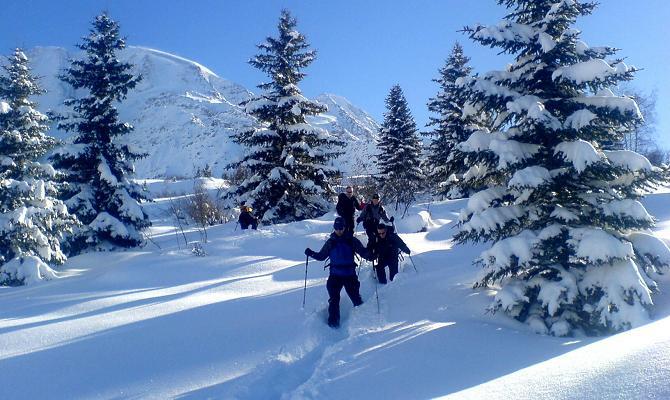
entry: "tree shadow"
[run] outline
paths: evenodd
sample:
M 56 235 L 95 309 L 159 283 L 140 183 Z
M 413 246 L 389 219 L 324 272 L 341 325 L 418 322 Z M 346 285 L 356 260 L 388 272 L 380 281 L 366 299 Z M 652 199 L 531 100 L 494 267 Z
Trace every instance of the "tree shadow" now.
M 233 365 L 248 363 L 255 366 L 265 359 L 268 351 L 276 351 L 276 343 L 298 344 L 304 336 L 299 326 L 281 326 L 279 321 L 289 314 L 300 314 L 295 300 L 297 288 L 276 293 L 236 299 L 199 306 L 102 330 L 23 354 L 7 357 L 0 360 L 0 387 L 7 388 L 7 398 L 49 398 L 53 393 L 50 388 L 58 387 L 58 396 L 65 398 L 95 397 L 102 394 L 106 397 L 131 398 L 157 394 L 146 391 L 160 387 L 180 387 L 184 382 L 174 382 L 174 376 L 209 382 L 231 380 L 226 374 L 237 369 Z M 16 384 L 25 381 L 25 377 L 32 376 L 36 371 L 42 371 L 49 383 L 32 385 Z M 177 296 L 186 296 L 195 292 L 208 290 L 227 283 L 217 283 L 196 290 L 150 300 L 157 303 L 168 301 Z M 134 303 L 133 307 L 150 305 L 148 301 Z M 274 312 L 277 306 L 289 310 L 288 312 Z M 266 329 L 272 325 L 276 329 Z M 203 383 L 195 386 L 207 386 Z

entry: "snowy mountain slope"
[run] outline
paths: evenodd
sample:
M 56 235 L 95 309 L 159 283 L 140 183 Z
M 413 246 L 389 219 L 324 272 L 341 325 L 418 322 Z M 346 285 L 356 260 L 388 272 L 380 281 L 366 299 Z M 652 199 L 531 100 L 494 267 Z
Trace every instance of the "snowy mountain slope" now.
M 463 201 L 430 204 L 430 217 L 422 204 L 412 209 L 411 216 L 398 223 L 398 229 L 412 250 L 418 272 L 405 260 L 394 283 L 377 289 L 381 307 L 378 315 L 374 284 L 368 263 L 361 266 L 361 291 L 365 304 L 355 310 L 342 293 L 343 327 L 333 331 L 324 324 L 326 301 L 325 279 L 328 275 L 319 262 L 309 261 L 305 310 L 301 309 L 305 263 L 302 251 L 305 247 L 319 248 L 330 230 L 333 216 L 242 232 L 231 223 L 210 229 L 206 257 L 196 257 L 177 243 L 174 231 L 162 211 L 169 199 L 160 199 L 148 207 L 154 221 L 154 241 L 159 245 L 125 252 L 88 254 L 70 259 L 62 272 L 65 278 L 35 286 L 0 289 L 0 398 L 23 399 L 215 398 L 232 399 L 420 399 L 438 397 L 504 399 L 571 399 L 666 398 L 669 392 L 670 354 L 670 277 L 663 278 L 652 324 L 606 338 L 559 338 L 536 335 L 526 326 L 502 316 L 483 312 L 493 293 L 469 288 L 478 271 L 469 262 L 482 249 L 475 246 L 452 247 L 451 226 Z M 670 193 L 650 196 L 644 203 L 660 220 L 659 235 L 670 239 Z M 156 193 L 166 191 L 161 182 L 149 184 Z M 429 231 L 411 234 L 421 225 L 426 225 Z M 191 241 L 199 236 L 188 232 Z
M 346 143 L 345 151 L 347 155 L 338 159 L 338 164 L 344 171 L 348 171 L 348 175 L 358 175 L 373 174 L 377 172 L 377 168 L 372 162 L 377 153 L 376 145 L 380 125 L 367 113 L 351 104 L 346 98 L 331 94 L 324 94 L 315 98 L 319 102 L 325 104 L 328 108 L 328 112 L 319 116 L 308 118 L 310 122 L 327 130 Z
M 120 59 L 135 66 L 134 73 L 143 74 L 143 80 L 119 107 L 121 117 L 135 125 L 135 131 L 128 137 L 128 141 L 149 153 L 148 157 L 136 163 L 137 176 L 148 178 L 175 176 L 191 176 L 197 168 L 209 164 L 216 176 L 220 176 L 224 166 L 241 155 L 242 149 L 230 140 L 230 135 L 253 125 L 255 120 L 237 105 L 251 97 L 252 93 L 240 85 L 219 77 L 209 69 L 193 61 L 157 50 L 140 47 L 129 47 L 120 54 Z M 374 148 L 374 139 L 377 127 L 371 117 L 339 96 L 337 102 L 329 100 L 329 96 L 322 96 L 330 107 L 329 112 L 313 122 L 323 125 L 348 142 L 348 155 L 337 162 L 346 174 L 352 174 L 351 168 L 358 167 L 356 174 L 371 167 L 370 150 Z M 77 94 L 70 87 L 59 80 L 56 76 L 68 67 L 68 59 L 74 56 L 64 49 L 56 47 L 38 47 L 30 51 L 29 55 L 36 74 L 42 77 L 41 83 L 48 92 L 39 99 L 41 109 L 65 112 L 62 101 Z M 68 134 L 53 131 L 54 136 L 64 138 Z

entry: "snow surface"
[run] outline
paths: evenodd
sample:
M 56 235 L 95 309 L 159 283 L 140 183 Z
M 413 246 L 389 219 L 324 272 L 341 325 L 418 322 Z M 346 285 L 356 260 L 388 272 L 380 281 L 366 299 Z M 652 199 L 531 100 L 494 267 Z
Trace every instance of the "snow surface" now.
M 628 68 L 624 67 L 622 71 L 618 68 L 614 68 L 603 59 L 592 59 L 590 60 L 558 68 L 552 73 L 552 80 L 564 79 L 573 81 L 578 84 L 599 80 L 604 80 L 609 77 L 617 74 L 621 72 L 626 72 Z
M 5 101 L 0 101 L 0 114 L 4 114 L 9 112 L 11 109 L 11 108 L 8 103 L 4 102 Z
M 564 125 L 578 131 L 587 126 L 598 116 L 587 109 L 582 109 L 575 112 L 566 118 Z
M 597 151 L 590 142 L 579 139 L 578 140 L 569 142 L 562 142 L 557 145 L 555 149 L 556 154 L 561 153 L 566 160 L 572 163 L 577 172 L 581 173 L 589 166 L 602 160 L 602 154 Z
M 30 255 L 19 258 L 15 258 L 3 265 L 2 272 L 16 279 L 21 280 L 27 285 L 36 284 L 40 283 L 44 280 L 49 280 L 57 278 L 57 273 L 38 257 Z M 51 257 L 43 257 L 47 259 Z
M 398 230 L 410 248 L 418 273 L 406 258 L 395 281 L 378 289 L 379 314 L 368 262 L 359 270 L 364 305 L 354 310 L 343 292 L 341 304 L 344 325 L 337 331 L 325 326 L 326 293 L 324 263 L 309 261 L 305 310 L 301 309 L 305 271 L 304 247 L 319 248 L 331 230 L 333 216 L 241 232 L 231 223 L 209 228 L 204 257 L 196 257 L 178 240 L 165 212 L 169 198 L 160 198 L 146 207 L 154 223 L 151 245 L 130 251 L 93 253 L 71 258 L 59 272 L 60 278 L 29 287 L 0 288 L 0 393 L 1 399 L 220 399 L 421 399 L 441 397 L 459 399 L 662 399 L 670 397 L 670 277 L 661 277 L 652 323 L 620 334 L 601 338 L 559 338 L 534 334 L 532 328 L 500 314 L 488 315 L 485 311 L 496 291 L 470 289 L 479 271 L 470 262 L 483 250 L 483 246 L 452 246 L 453 226 L 466 200 L 419 204 L 402 220 L 396 216 Z M 644 199 L 644 205 L 660 220 L 657 235 L 670 241 L 670 193 L 660 193 Z M 165 182 L 156 180 L 145 182 L 152 193 L 178 192 L 193 187 L 193 182 Z M 194 242 L 200 235 L 188 229 L 187 238 Z M 206 184 L 213 189 L 219 182 L 207 179 Z M 477 207 L 478 199 L 470 199 L 470 207 Z

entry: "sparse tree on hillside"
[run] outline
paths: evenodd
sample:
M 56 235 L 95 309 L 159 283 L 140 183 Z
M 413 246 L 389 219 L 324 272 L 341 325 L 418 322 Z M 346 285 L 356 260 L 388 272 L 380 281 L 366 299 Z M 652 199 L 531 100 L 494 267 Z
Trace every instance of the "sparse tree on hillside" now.
M 618 331 L 639 325 L 648 319 L 657 274 L 670 264 L 670 253 L 664 243 L 649 233 L 655 222 L 639 201 L 640 193 L 664 179 L 663 171 L 652 166 L 646 158 L 632 151 L 612 149 L 611 144 L 620 142 L 624 134 L 638 127 L 641 116 L 638 106 L 631 97 L 614 95 L 610 87 L 632 79 L 636 70 L 615 57 L 616 49 L 609 47 L 590 47 L 580 39 L 581 33 L 573 27 L 578 17 L 591 14 L 597 4 L 578 0 L 498 0 L 511 10 L 505 21 L 493 26 L 475 26 L 464 29 L 473 40 L 515 56 L 515 62 L 504 70 L 493 72 L 461 82 L 470 102 L 480 109 L 493 110 L 499 117 L 496 132 L 476 131 L 457 148 L 482 160 L 491 186 L 472 195 L 461 215 L 460 232 L 455 236 L 459 242 L 488 241 L 494 244 L 477 259 L 485 267 L 477 286 L 501 286 L 491 307 L 527 323 L 540 332 L 563 335 L 581 331 L 590 334 Z
M 126 98 L 127 93 L 137 85 L 141 77 L 131 75 L 131 64 L 119 62 L 117 52 L 125 48 L 125 40 L 119 36 L 119 25 L 104 13 L 94 19 L 90 33 L 78 47 L 86 53 L 83 59 L 75 60 L 60 78 L 76 89 L 84 89 L 88 92 L 84 98 L 66 100 L 66 105 L 73 107 L 74 115 L 58 124 L 60 128 L 75 133 L 73 143 L 58 150 L 53 157 L 56 167 L 65 170 L 68 189 L 65 195 L 67 207 L 79 218 L 83 225 L 75 234 L 70 244 L 70 253 L 78 253 L 86 249 L 110 249 L 116 247 L 134 247 L 143 242 L 141 231 L 151 224 L 139 201 L 146 198 L 140 186 L 129 179 L 134 170 L 132 162 L 144 156 L 122 140 L 133 128 L 130 124 L 120 121 L 115 104 Z
M 55 274 L 50 265 L 62 264 L 66 258 L 61 249 L 60 243 L 64 235 L 69 233 L 76 224 L 76 218 L 69 214 L 63 202 L 56 199 L 57 187 L 54 181 L 58 175 L 52 166 L 40 160 L 56 143 L 56 139 L 46 135 L 48 118 L 36 109 L 36 104 L 29 98 L 43 93 L 31 72 L 27 57 L 21 49 L 16 49 L 8 64 L 3 66 L 5 73 L 0 80 L 0 285 L 13 285 L 33 282 L 37 280 L 53 278 Z
M 303 96 L 297 84 L 306 76 L 302 71 L 314 61 L 316 53 L 310 49 L 305 36 L 296 30 L 296 20 L 285 9 L 280 16 L 278 37 L 269 37 L 257 47 L 262 51 L 249 61 L 251 65 L 266 73 L 271 81 L 258 85 L 265 92 L 246 103 L 246 111 L 258 119 L 259 125 L 253 129 L 235 135 L 234 140 L 246 148 L 246 154 L 242 160 L 229 166 L 230 169 L 241 168 L 247 170 L 250 176 L 227 192 L 226 196 L 252 206 L 265 223 L 287 222 L 321 216 L 332 208 L 334 192 L 329 181 L 339 175 L 339 171 L 330 165 L 330 161 L 339 155 L 338 149 L 342 144 L 322 129 L 308 124 L 305 118 L 326 111 L 326 107 Z

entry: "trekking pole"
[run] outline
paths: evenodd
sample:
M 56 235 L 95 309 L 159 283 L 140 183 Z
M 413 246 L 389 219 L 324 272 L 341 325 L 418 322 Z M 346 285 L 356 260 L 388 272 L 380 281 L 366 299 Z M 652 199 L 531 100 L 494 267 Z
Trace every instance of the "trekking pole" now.
M 410 254 L 408 254 L 408 256 L 416 272 L 417 274 L 418 272 L 418 271 L 412 258 Z
M 303 299 L 302 308 L 303 310 L 305 306 L 306 294 L 306 290 L 307 276 L 307 272 L 309 256 L 306 256 L 305 273 L 304 286 Z
M 378 314 L 380 314 L 380 304 L 378 294 L 378 279 L 377 272 L 375 268 L 374 261 L 372 263 L 374 274 L 375 272 L 375 290 L 376 300 L 377 304 Z

